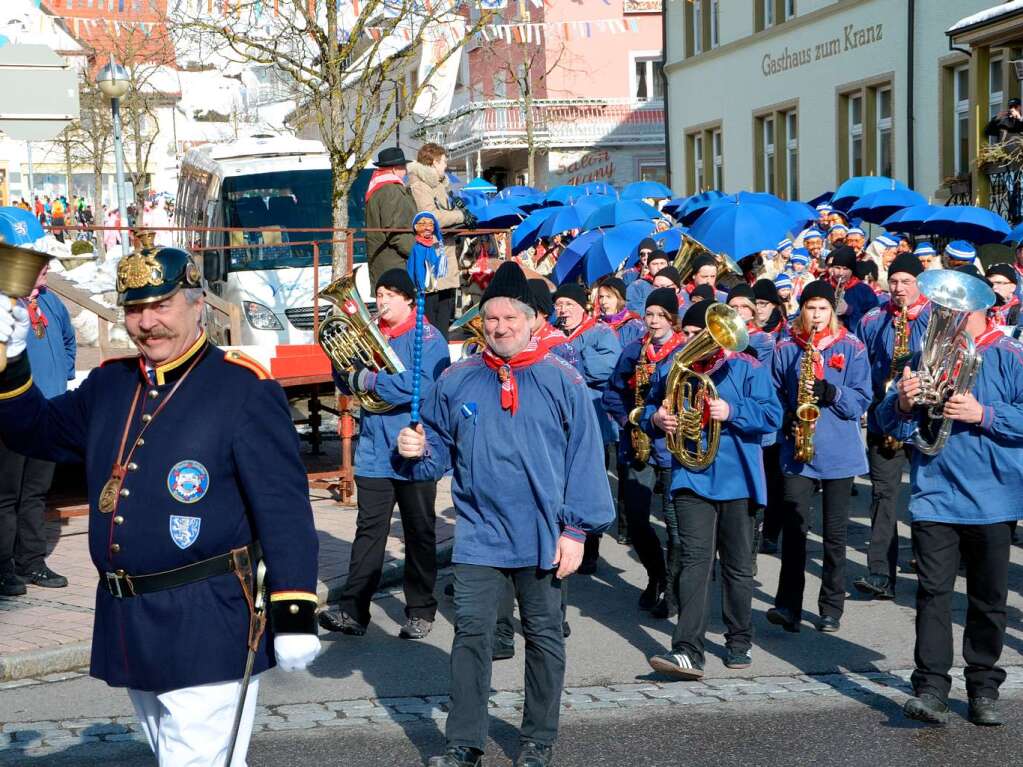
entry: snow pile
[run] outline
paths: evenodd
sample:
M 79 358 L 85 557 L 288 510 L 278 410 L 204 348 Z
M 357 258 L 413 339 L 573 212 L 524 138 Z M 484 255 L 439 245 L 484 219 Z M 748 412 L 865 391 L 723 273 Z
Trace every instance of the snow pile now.
M 96 295 L 115 291 L 116 285 L 116 271 L 118 259 L 110 259 L 101 263 L 94 261 L 88 262 L 65 272 L 64 276 L 83 290 L 93 295 L 95 299 L 110 306 L 108 301 L 101 300 Z
M 1002 16 L 1011 14 L 1018 11 L 1023 10 L 1023 0 L 1011 0 L 1013 1 L 1003 3 L 973 14 L 962 19 L 948 29 L 946 34 L 950 34 L 962 29 L 987 22 L 993 21 Z

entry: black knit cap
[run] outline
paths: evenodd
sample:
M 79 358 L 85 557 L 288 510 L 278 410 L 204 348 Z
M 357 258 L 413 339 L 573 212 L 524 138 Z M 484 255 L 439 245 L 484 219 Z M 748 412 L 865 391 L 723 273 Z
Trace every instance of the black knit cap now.
M 547 282 L 542 279 L 534 278 L 527 281 L 531 297 L 529 304 L 539 313 L 549 317 L 554 313 L 554 308 L 550 290 Z
M 739 283 L 732 287 L 727 296 L 727 300 L 729 303 L 735 298 L 743 298 L 748 299 L 753 304 L 757 298 L 752 287 L 744 283 Z
M 835 293 L 834 289 L 830 284 L 823 280 L 816 280 L 807 284 L 804 288 L 799 299 L 800 308 L 809 300 L 817 298 L 825 298 L 834 308 L 835 304 Z
M 692 294 L 694 298 L 698 297 L 704 301 L 714 301 L 716 297 L 714 288 L 707 284 L 703 284 L 695 287 Z
M 603 287 L 611 290 L 617 293 L 621 300 L 625 300 L 626 290 L 626 286 L 623 280 L 617 277 L 609 276 L 601 280 L 598 284 L 599 287 Z
M 554 302 L 561 298 L 567 298 L 577 303 L 586 311 L 588 303 L 587 291 L 580 285 L 574 282 L 570 282 L 561 285 L 553 295 Z
M 681 277 L 677 269 L 674 266 L 670 265 L 657 272 L 656 277 L 664 277 L 670 279 L 676 286 L 681 287 Z
M 521 267 L 517 263 L 506 261 L 500 265 L 480 299 L 480 306 L 483 307 L 488 300 L 501 297 L 517 300 L 532 307 L 533 303 L 533 296 Z
M 752 288 L 755 300 L 761 300 L 768 301 L 776 305 L 780 306 L 782 302 L 777 289 L 773 280 L 765 278 L 761 278 L 755 282 Z
M 658 245 L 654 239 L 650 238 L 644 238 L 640 243 L 637 249 L 637 252 L 645 250 L 651 251 L 651 253 L 659 249 Z
M 708 308 L 715 303 L 712 301 L 700 301 L 690 305 L 683 317 L 681 324 L 683 328 L 690 326 L 701 328 L 706 328 L 706 316 Z
M 844 267 L 854 270 L 857 258 L 856 251 L 852 248 L 848 246 L 842 245 L 831 251 L 828 255 L 828 263 L 833 266 Z
M 898 254 L 888 267 L 888 275 L 889 277 L 896 273 L 901 272 L 908 273 L 916 277 L 924 270 L 922 265 L 918 257 L 908 252 Z
M 878 269 L 875 261 L 869 260 L 861 260 L 857 262 L 854 269 L 854 273 L 858 278 L 863 279 L 869 275 L 873 276 L 874 280 L 878 278 Z
M 670 265 L 671 260 L 668 256 L 662 249 L 658 248 L 651 253 L 648 257 L 648 265 L 651 260 L 660 259 L 667 261 Z
M 707 255 L 703 255 L 696 258 L 693 262 L 692 273 L 695 274 L 699 271 L 699 269 L 705 266 L 713 266 L 717 269 L 717 261 L 713 256 Z
M 1015 284 L 1019 284 L 1018 274 L 1012 265 L 1003 263 L 993 265 L 987 269 L 987 276 L 999 275 Z
M 671 288 L 663 287 L 665 288 L 657 288 L 650 292 L 646 298 L 645 307 L 657 306 L 664 309 L 672 318 L 677 317 L 679 310 L 679 306 L 677 293 Z
M 384 272 L 377 280 L 376 289 L 382 287 L 402 294 L 410 299 L 416 297 L 416 289 L 411 277 L 405 269 L 399 268 L 393 268 Z

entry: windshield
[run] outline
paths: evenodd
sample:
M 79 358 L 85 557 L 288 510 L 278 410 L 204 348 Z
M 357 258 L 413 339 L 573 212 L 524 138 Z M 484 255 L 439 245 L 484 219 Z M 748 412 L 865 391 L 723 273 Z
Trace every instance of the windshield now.
M 331 170 L 290 170 L 225 178 L 222 187 L 224 226 L 245 230 L 228 232 L 229 270 L 236 271 L 312 266 L 313 262 L 313 240 L 321 241 L 319 252 L 319 265 L 331 264 Z M 321 228 L 326 231 L 292 233 L 273 231 L 278 228 Z M 292 245 L 293 242 L 310 244 Z

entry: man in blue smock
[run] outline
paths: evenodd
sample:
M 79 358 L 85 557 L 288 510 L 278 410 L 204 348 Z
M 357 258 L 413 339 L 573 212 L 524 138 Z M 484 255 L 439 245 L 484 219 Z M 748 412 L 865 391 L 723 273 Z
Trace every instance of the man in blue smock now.
M 839 245 L 828 255 L 828 276 L 826 280 L 836 291 L 836 312 L 843 325 L 851 332 L 855 331 L 863 315 L 878 305 L 878 298 L 871 288 L 854 275 L 856 260 L 856 252 L 847 245 Z
M 568 364 L 548 352 L 531 333 L 535 314 L 524 275 L 516 264 L 506 262 L 498 270 L 480 301 L 487 347 L 482 353 L 448 367 L 424 402 L 421 427 L 403 429 L 398 436 L 398 453 L 409 460 L 417 479 L 437 478 L 453 466 L 452 500 L 458 516 L 453 554 L 455 590 L 455 636 L 451 653 L 451 707 L 446 726 L 447 750 L 428 762 L 434 767 L 478 767 L 487 738 L 492 647 L 499 600 L 509 581 L 514 582 L 526 643 L 525 699 L 518 766 L 548 767 L 557 732 L 565 663 L 560 581 L 573 573 L 581 562 L 586 534 L 598 533 L 609 525 L 615 513 L 603 464 L 603 448 L 594 408 L 582 377 Z
M 57 588 L 67 586 L 67 579 L 48 568 L 45 562 L 46 538 L 44 519 L 47 495 L 54 472 L 55 463 L 24 456 L 0 444 L 0 596 L 16 596 L 26 594 L 26 582 L 43 587 Z M 75 375 L 76 340 L 70 317 L 62 301 L 47 289 L 46 278 L 48 269 L 46 265 L 39 275 L 35 288 L 26 305 L 32 330 L 27 337 L 27 351 L 37 387 L 48 400 L 63 393 Z
M 934 456 L 912 451 L 910 512 L 917 575 L 915 669 L 911 680 L 916 694 L 903 706 L 907 717 L 937 724 L 947 722 L 953 656 L 952 603 L 960 560 L 965 564 L 967 600 L 963 644 L 970 721 L 978 725 L 999 725 L 1003 721 L 996 702 L 1007 673 L 997 665 L 1005 638 L 1009 559 L 1013 525 L 1022 517 L 1018 500 L 1023 492 L 1023 344 L 1005 336 L 982 310 L 970 314 L 965 330 L 973 340 L 982 363 L 972 391 L 949 398 L 942 414 L 952 421 L 951 433 L 943 449 Z M 919 354 L 906 367 L 877 410 L 877 418 L 883 430 L 901 441 L 908 441 L 917 425 L 930 435 L 936 422 L 925 423 L 925 408 L 915 404 L 922 380 L 910 370 L 916 370 Z
M 432 628 L 437 606 L 434 590 L 437 570 L 436 553 L 436 481 L 413 481 L 394 451 L 398 431 L 408 423 L 413 384 L 413 344 L 416 319 L 415 286 L 406 269 L 395 268 L 383 273 L 375 286 L 378 328 L 405 368 L 402 373 L 376 372 L 362 367 L 343 375 L 334 371 L 334 380 L 341 392 L 358 396 L 372 393 L 392 407 L 385 412 L 373 413 L 363 408 L 355 460 L 355 476 L 358 504 L 357 525 L 346 582 L 336 609 L 319 614 L 320 626 L 352 636 L 363 636 L 370 621 L 370 603 L 379 586 L 395 502 L 402 520 L 406 557 L 404 587 L 406 622 L 399 632 L 402 639 L 424 639 Z M 425 391 L 450 363 L 448 347 L 440 332 L 424 319 L 421 383 Z

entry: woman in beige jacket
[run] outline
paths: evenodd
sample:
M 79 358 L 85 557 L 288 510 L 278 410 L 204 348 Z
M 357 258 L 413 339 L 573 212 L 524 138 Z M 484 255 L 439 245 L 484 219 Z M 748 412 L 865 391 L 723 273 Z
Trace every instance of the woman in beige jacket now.
M 448 180 L 446 175 L 447 157 L 444 148 L 435 143 L 426 143 L 419 149 L 416 161 L 407 165 L 407 182 L 414 198 L 418 211 L 426 211 L 434 214 L 445 233 L 450 228 L 465 224 L 465 212 L 451 205 Z M 460 285 L 460 273 L 456 248 L 449 236 L 445 246 L 448 273 L 437 281 L 434 291 L 426 295 L 426 317 L 446 339 L 455 306 L 455 294 Z

